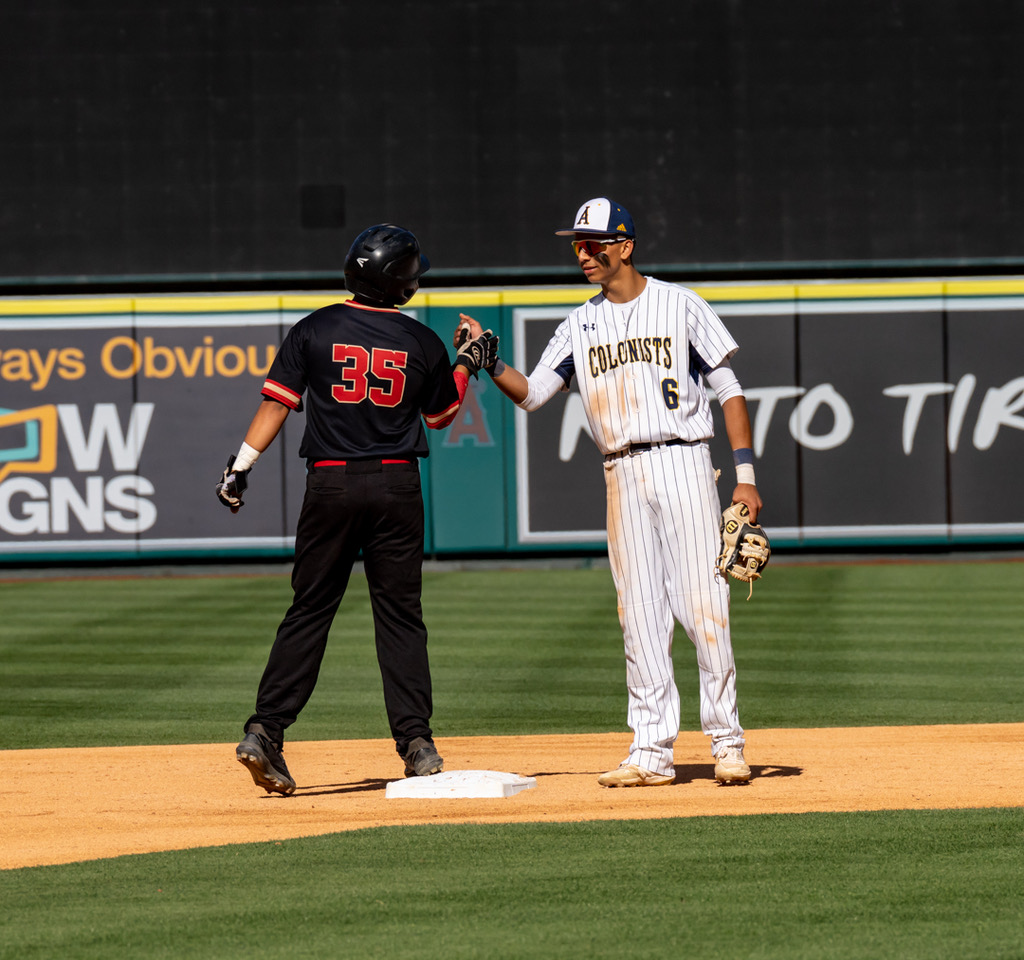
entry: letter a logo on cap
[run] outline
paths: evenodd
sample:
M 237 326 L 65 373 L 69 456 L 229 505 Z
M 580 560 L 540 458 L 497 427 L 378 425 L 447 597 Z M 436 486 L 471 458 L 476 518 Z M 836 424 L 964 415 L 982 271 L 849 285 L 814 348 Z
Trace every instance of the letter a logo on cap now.
M 634 234 L 632 221 L 629 215 L 622 207 L 605 197 L 589 199 L 577 208 L 576 217 L 572 227 L 554 231 L 557 236 L 570 236 L 576 233 L 595 235 L 618 234 L 633 238 Z

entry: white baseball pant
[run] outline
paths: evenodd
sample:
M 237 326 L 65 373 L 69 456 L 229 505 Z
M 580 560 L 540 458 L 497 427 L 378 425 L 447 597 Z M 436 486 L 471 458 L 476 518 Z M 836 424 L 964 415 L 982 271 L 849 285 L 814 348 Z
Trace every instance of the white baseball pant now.
M 628 701 L 627 720 L 635 735 L 627 761 L 659 774 L 674 774 L 674 745 L 680 726 L 679 696 L 674 677 L 672 646 L 675 619 L 679 621 L 696 649 L 699 677 L 700 722 L 703 732 L 711 737 L 713 754 L 727 746 L 744 747 L 744 734 L 738 720 L 734 660 L 729 627 L 729 588 L 714 566 L 719 546 L 720 505 L 707 443 L 658 447 L 605 460 L 607 524 L 610 565 L 618 596 L 618 611 L 624 639 Z

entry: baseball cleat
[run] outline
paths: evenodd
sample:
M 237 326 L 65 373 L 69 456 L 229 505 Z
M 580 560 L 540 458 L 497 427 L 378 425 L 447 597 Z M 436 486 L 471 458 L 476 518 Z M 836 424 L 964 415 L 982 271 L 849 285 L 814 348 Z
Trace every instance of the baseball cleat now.
M 738 783 L 747 783 L 751 777 L 751 771 L 744 758 L 742 749 L 738 747 L 724 747 L 716 757 L 715 777 L 718 782 L 723 784 Z
M 598 779 L 599 784 L 610 787 L 648 786 L 667 785 L 674 782 L 676 776 L 658 774 L 634 764 L 624 763 L 614 770 L 602 774 Z
M 405 777 L 434 775 L 443 772 L 443 760 L 438 753 L 433 743 L 425 738 L 419 737 L 410 742 L 404 758 L 405 762 Z
M 291 795 L 297 787 L 287 768 L 281 750 L 266 733 L 261 724 L 251 724 L 246 735 L 236 748 L 236 759 L 248 768 L 255 784 L 269 793 L 275 792 L 285 795 Z

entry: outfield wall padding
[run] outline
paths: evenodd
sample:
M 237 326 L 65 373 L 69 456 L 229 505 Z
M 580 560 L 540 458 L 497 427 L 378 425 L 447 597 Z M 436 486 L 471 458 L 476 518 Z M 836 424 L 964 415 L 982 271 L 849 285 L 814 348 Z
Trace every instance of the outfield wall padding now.
M 695 288 L 714 305 L 741 346 L 733 365 L 745 389 L 752 417 L 756 472 L 766 508 L 762 518 L 777 548 L 1024 543 L 1024 509 L 1008 494 L 1024 460 L 1024 279 L 728 284 Z M 348 296 L 341 293 L 0 299 L 0 559 L 289 557 L 304 484 L 304 465 L 297 455 L 303 414 L 290 415 L 282 435 L 254 469 L 245 508 L 235 516 L 218 504 L 213 488 L 228 455 L 238 450 L 275 350 L 290 325 L 316 307 Z M 485 377 L 472 381 L 461 413 L 447 430 L 429 433 L 432 455 L 421 463 L 427 507 L 427 551 L 435 556 L 599 551 L 605 543 L 603 471 L 574 389 L 530 415 L 516 408 Z M 460 312 L 470 312 L 502 337 L 502 355 L 529 371 L 557 324 L 593 290 L 577 286 L 421 291 L 407 308 L 449 342 Z M 720 493 L 728 500 L 734 475 L 719 408 L 714 404 L 717 427 L 711 453 L 723 472 Z M 482 503 L 468 522 L 466 507 Z

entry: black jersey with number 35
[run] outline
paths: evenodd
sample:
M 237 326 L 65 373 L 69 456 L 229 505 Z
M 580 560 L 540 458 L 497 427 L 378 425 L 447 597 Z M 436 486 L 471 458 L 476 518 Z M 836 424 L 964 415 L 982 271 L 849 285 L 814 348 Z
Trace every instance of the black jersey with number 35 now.
M 298 454 L 307 460 L 412 459 L 429 455 L 423 422 L 436 430 L 449 424 L 459 408 L 459 397 L 446 347 L 438 335 L 420 322 L 394 309 L 368 307 L 350 300 L 321 308 L 296 323 L 289 331 L 271 367 L 262 391 L 264 396 L 299 411 L 305 393 L 306 428 Z

